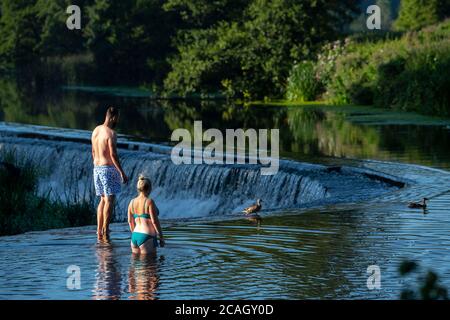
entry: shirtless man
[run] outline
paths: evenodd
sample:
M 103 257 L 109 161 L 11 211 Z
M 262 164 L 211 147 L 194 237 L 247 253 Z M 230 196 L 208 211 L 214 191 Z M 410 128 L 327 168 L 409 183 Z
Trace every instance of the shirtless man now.
M 119 112 L 117 108 L 113 107 L 109 107 L 107 111 L 105 120 L 103 124 L 96 127 L 92 134 L 92 152 L 94 167 L 94 181 L 96 193 L 101 199 L 97 209 L 97 234 L 99 238 L 109 235 L 109 225 L 115 202 L 116 195 L 121 191 L 121 183 L 127 183 L 128 179 L 121 167 L 117 153 L 117 137 L 114 130 L 118 122 L 119 116 Z

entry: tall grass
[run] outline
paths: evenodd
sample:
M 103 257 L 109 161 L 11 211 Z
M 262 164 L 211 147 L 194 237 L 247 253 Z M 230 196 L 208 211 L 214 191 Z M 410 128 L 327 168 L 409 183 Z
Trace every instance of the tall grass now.
M 39 176 L 42 174 L 34 164 L 28 160 L 19 161 L 14 151 L 1 151 L 0 158 L 0 235 L 6 235 L 17 234 L 29 231 L 45 230 L 55 228 L 71 227 L 95 224 L 95 209 L 93 204 L 86 201 L 81 201 L 73 203 L 51 200 L 49 195 L 40 195 L 37 189 Z
M 292 101 L 310 101 L 315 100 L 320 90 L 321 84 L 320 80 L 316 76 L 315 64 L 311 61 L 303 61 L 293 67 L 292 71 L 288 79 L 287 98 Z

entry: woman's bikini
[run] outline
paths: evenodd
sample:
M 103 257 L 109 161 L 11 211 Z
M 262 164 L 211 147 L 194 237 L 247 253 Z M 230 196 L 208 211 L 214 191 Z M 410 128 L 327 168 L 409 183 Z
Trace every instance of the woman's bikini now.
M 158 247 L 158 243 L 156 235 L 154 236 L 153 236 L 149 234 L 138 232 L 133 231 L 132 234 L 131 241 L 133 245 L 139 247 L 143 244 L 149 239 L 153 239 L 153 245 L 155 248 Z M 140 218 L 145 219 L 151 219 L 151 218 L 150 214 L 146 213 L 142 213 L 142 214 L 135 213 L 134 206 L 134 198 L 132 201 L 132 212 L 134 219 Z M 144 205 L 144 212 L 146 211 L 145 210 L 148 199 L 146 199 Z

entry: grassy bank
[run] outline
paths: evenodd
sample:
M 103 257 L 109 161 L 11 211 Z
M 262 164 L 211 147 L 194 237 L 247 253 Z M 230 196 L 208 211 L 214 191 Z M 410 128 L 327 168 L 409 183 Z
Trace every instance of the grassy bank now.
M 335 104 L 348 104 L 371 105 L 398 110 L 411 111 L 429 115 L 450 116 L 450 94 L 448 90 L 450 81 L 450 19 L 436 25 L 424 28 L 418 31 L 401 34 L 387 34 L 383 36 L 355 36 L 323 46 L 315 61 L 301 61 L 293 67 L 288 82 L 286 95 L 288 99 L 300 101 L 315 99 L 325 100 Z
M 48 195 L 46 196 L 39 195 L 37 191 L 39 172 L 37 168 L 30 162 L 26 161 L 22 162 L 18 161 L 14 153 L 3 153 L 0 157 L 0 236 L 7 235 L 17 234 L 29 231 L 47 230 L 48 229 L 81 226 L 95 223 L 95 210 L 92 204 L 85 202 L 74 204 L 51 200 Z

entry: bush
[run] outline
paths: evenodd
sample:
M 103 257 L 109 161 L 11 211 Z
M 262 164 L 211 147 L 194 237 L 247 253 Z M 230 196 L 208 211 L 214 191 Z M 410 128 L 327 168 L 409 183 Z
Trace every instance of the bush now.
M 409 277 L 414 274 L 418 275 L 416 282 L 418 283 L 413 287 L 409 286 L 401 290 L 400 299 L 405 300 L 448 300 L 448 290 L 439 282 L 439 275 L 435 272 L 430 270 L 426 271 L 417 263 L 413 261 L 407 260 L 401 263 L 399 267 L 399 273 L 401 277 Z
M 402 0 L 400 6 L 399 18 L 395 22 L 395 28 L 399 30 L 412 30 L 436 23 L 446 14 L 447 8 L 449 6 L 446 0 Z
M 355 37 L 342 43 L 333 43 L 323 48 L 314 66 L 307 62 L 310 69 L 315 68 L 319 82 L 323 84 L 322 94 L 325 99 L 336 104 L 357 104 L 372 105 L 422 113 L 433 115 L 450 116 L 450 94 L 447 89 L 450 84 L 450 76 L 448 72 L 450 65 L 450 20 L 439 24 L 425 28 L 418 32 L 407 33 L 400 37 L 396 34 L 385 34 L 384 38 L 376 37 Z
M 414 111 L 426 114 L 450 116 L 450 95 L 447 90 L 450 84 L 450 77 L 448 73 L 450 66 L 450 41 L 414 49 L 410 52 L 407 59 L 398 59 L 391 61 L 384 65 L 380 66 L 376 92 L 376 105 L 380 106 L 384 106 L 388 105 L 395 108 L 405 110 Z
M 327 88 L 326 97 L 334 103 L 339 104 L 346 104 L 350 103 L 357 104 L 371 104 L 370 96 L 367 92 L 373 85 L 376 73 L 372 66 L 367 64 L 368 55 L 368 51 L 357 51 L 345 55 L 339 58 L 336 62 L 335 73 L 331 75 Z M 358 99 L 363 96 L 365 97 L 363 102 Z
M 288 79 L 287 94 L 287 99 L 292 101 L 295 100 L 306 101 L 310 101 L 314 100 L 317 96 L 322 85 L 319 78 L 316 75 L 316 69 L 314 63 L 310 61 L 303 61 L 293 67 L 292 71 Z
M 25 161 L 19 162 L 14 152 L 4 152 L 0 157 L 0 235 L 6 235 L 17 234 L 30 231 L 79 226 L 95 224 L 95 210 L 93 204 L 86 202 L 86 201 L 74 204 L 50 200 L 49 196 L 43 196 L 38 194 L 37 189 L 39 175 L 41 174 L 35 166 L 29 161 Z

